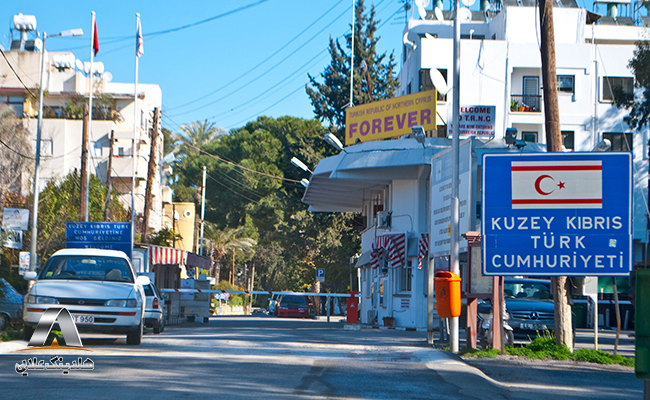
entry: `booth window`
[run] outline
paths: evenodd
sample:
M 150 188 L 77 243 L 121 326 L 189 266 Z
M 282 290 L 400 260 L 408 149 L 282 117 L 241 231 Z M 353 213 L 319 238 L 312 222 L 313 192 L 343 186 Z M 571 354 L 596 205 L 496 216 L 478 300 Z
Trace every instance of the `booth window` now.
M 411 292 L 412 278 L 412 263 L 409 259 L 405 265 L 399 268 L 400 277 L 399 278 L 399 292 Z

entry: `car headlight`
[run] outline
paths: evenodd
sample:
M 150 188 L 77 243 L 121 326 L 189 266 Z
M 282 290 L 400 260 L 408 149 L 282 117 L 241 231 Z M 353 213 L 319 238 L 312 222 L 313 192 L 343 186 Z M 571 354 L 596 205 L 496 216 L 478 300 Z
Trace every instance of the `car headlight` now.
M 133 308 L 137 306 L 137 301 L 134 299 L 113 299 L 105 301 L 105 305 L 107 307 L 118 307 Z
M 56 298 L 52 297 L 41 296 L 27 295 L 25 299 L 25 302 L 29 304 L 59 304 L 58 300 Z

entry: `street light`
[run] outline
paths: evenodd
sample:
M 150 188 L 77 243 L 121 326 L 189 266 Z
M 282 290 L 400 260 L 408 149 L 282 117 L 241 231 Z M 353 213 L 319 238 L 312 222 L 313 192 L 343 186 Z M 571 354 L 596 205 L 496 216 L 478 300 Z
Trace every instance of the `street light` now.
M 343 145 L 338 138 L 334 135 L 330 133 L 329 133 L 324 136 L 324 140 L 330 145 L 336 149 L 336 150 L 345 152 L 347 153 L 343 147 Z
M 37 124 L 37 131 L 35 151 L 35 171 L 33 189 L 33 205 L 31 231 L 30 256 L 30 271 L 36 271 L 37 233 L 38 207 L 39 199 L 39 175 L 40 153 L 43 116 L 43 101 L 44 93 L 43 82 L 45 58 L 47 34 L 43 31 L 43 37 L 41 55 L 41 66 L 39 82 L 39 108 Z M 82 36 L 84 31 L 80 28 L 76 29 L 68 30 L 49 36 L 52 37 Z
M 293 157 L 290 162 L 291 162 L 291 164 L 298 168 L 302 169 L 304 171 L 309 172 L 313 174 L 313 170 L 312 172 L 302 161 L 295 157 Z

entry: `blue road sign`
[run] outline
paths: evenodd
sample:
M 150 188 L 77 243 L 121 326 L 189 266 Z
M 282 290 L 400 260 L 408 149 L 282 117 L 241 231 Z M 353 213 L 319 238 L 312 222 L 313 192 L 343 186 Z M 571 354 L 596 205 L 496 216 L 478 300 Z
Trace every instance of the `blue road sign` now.
M 132 255 L 130 235 L 131 235 L 131 223 L 111 222 L 66 222 L 66 248 L 88 248 L 118 250 L 125 252 L 130 259 Z
M 617 152 L 594 152 L 590 153 L 483 154 L 482 201 L 483 273 L 489 275 L 559 276 L 627 276 L 632 267 L 632 192 L 631 153 Z
M 317 282 L 324 282 L 325 276 L 325 269 L 319 268 L 317 269 L 316 270 L 316 278 Z

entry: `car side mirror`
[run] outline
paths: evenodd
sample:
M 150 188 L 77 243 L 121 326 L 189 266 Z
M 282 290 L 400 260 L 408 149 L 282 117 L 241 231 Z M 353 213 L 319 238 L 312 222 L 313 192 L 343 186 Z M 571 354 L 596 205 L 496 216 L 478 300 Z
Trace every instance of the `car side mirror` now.
M 24 279 L 29 281 L 38 279 L 37 278 L 37 273 L 34 271 L 26 271 L 24 277 Z
M 165 293 L 162 293 L 161 296 L 162 300 L 166 300 L 164 301 L 168 300 L 169 296 Z

